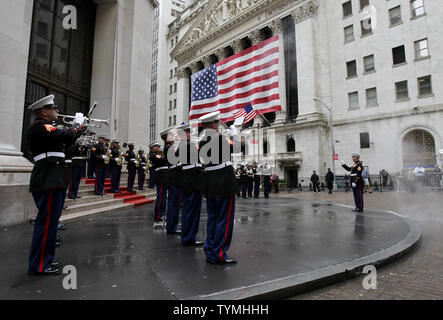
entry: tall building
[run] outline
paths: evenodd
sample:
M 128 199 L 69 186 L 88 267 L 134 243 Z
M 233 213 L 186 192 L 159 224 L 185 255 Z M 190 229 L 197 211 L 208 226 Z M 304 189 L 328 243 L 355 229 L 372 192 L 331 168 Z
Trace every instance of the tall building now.
M 103 119 L 110 119 L 110 125 L 97 130 L 98 134 L 103 134 L 142 146 L 147 144 L 149 117 L 149 100 L 150 67 L 151 63 L 152 49 L 152 18 L 154 9 L 158 4 L 156 0 L 116 0 L 110 1 L 70 0 L 68 8 L 63 0 L 17 0 L 0 2 L 0 95 L 2 100 L 0 126 L 0 226 L 23 221 L 35 213 L 35 205 L 28 191 L 32 161 L 26 139 L 26 132 L 33 120 L 32 114 L 25 110 L 30 104 L 47 95 L 54 94 L 63 114 L 74 115 L 77 111 L 87 113 L 92 102 L 97 101 L 98 105 L 93 117 Z M 67 20 L 68 27 L 63 23 L 69 15 L 78 19 L 75 27 L 72 19 Z
M 169 26 L 168 41 L 172 48 L 170 71 L 177 66 L 177 92 L 169 87 L 167 96 L 177 100 L 176 111 L 167 109 L 168 117 L 176 115 L 177 123 L 188 118 L 190 107 L 190 76 L 198 71 L 278 34 L 280 44 L 279 73 L 279 88 L 283 111 L 266 115 L 266 122 L 259 116 L 252 127 L 254 134 L 251 144 L 245 146 L 239 160 L 267 162 L 273 165 L 276 172 L 290 184 L 295 185 L 308 179 L 314 169 L 322 175 L 334 162 L 339 176 L 345 173 L 333 158 L 333 145 L 339 160 L 350 161 L 351 153 L 358 152 L 372 173 L 378 173 L 382 168 L 394 173 L 408 166 L 422 164 L 431 166 L 440 162 L 438 150 L 443 149 L 443 68 L 443 48 L 440 40 L 443 35 L 442 15 L 443 9 L 438 2 L 429 0 L 342 0 L 338 1 L 316 0 L 253 0 L 221 1 L 195 0 Z M 330 109 L 333 113 L 334 139 L 331 139 Z

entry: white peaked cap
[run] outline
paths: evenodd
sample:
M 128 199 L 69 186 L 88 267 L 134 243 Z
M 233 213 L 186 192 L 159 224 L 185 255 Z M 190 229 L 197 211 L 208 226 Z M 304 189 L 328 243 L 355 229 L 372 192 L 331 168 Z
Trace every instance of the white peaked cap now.
M 32 111 L 36 111 L 46 106 L 49 106 L 54 105 L 54 95 L 50 95 L 34 103 L 30 106 L 29 105 L 28 110 Z
M 208 123 L 219 120 L 220 111 L 216 111 L 205 115 L 199 118 L 199 122 L 200 121 L 203 123 Z

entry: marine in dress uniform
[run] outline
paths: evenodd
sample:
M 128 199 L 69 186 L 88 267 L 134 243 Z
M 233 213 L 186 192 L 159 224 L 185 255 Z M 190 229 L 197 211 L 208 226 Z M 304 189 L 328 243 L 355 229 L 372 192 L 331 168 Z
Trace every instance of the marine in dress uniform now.
M 240 182 L 242 198 L 245 199 L 247 199 L 248 178 L 247 169 L 246 167 L 247 163 L 248 162 L 243 162 L 241 167 L 240 174 Z
M 121 177 L 122 165 L 120 157 L 121 156 L 121 152 L 119 144 L 119 140 L 113 140 L 111 149 L 110 150 L 110 155 L 111 157 L 109 162 L 109 166 L 111 174 L 111 193 L 120 193 L 120 185 Z
M 350 172 L 350 180 L 352 187 L 354 197 L 355 205 L 355 209 L 352 210 L 355 212 L 364 212 L 364 203 L 363 199 L 364 187 L 364 182 L 362 176 L 363 169 L 363 165 L 360 161 L 360 154 L 353 154 L 352 157 L 354 164 L 352 167 L 347 166 L 342 160 L 342 165 L 344 169 Z
M 87 175 L 88 179 L 94 179 L 95 171 L 95 161 L 93 157 L 91 155 L 92 151 L 92 147 L 88 147 L 87 151 L 88 155 L 88 159 L 87 164 L 88 162 Z M 91 136 L 95 136 L 95 133 L 91 132 L 90 133 Z
M 66 193 L 66 176 L 64 166 L 64 160 L 63 143 L 68 148 L 79 138 L 86 128 L 82 127 L 85 117 L 80 113 L 76 114 L 73 126 L 69 129 L 59 129 L 52 124 L 58 119 L 58 108 L 54 103 L 54 96 L 52 95 L 39 100 L 28 108 L 36 114 L 36 119 L 28 131 L 28 143 L 34 159 L 34 167 L 31 175 L 30 190 L 38 210 L 38 214 L 34 224 L 34 230 L 29 259 L 29 275 L 57 275 L 61 271 L 60 263 L 54 261 L 56 242 L 56 235 L 58 223 L 62 212 L 63 200 Z
M 265 163 L 263 170 L 264 189 L 264 195 L 265 199 L 269 199 L 269 195 L 271 191 L 271 169 L 267 163 Z
M 106 173 L 108 167 L 105 163 L 105 159 L 107 159 L 105 145 L 105 137 L 100 135 L 98 143 L 92 148 L 92 156 L 95 161 L 95 171 L 96 169 L 95 176 L 96 176 L 95 183 L 95 194 L 99 196 L 104 196 L 104 188 Z
M 253 192 L 254 178 L 254 174 L 251 165 L 247 165 L 247 170 L 248 182 L 247 184 L 248 198 L 252 198 L 253 196 Z
M 68 193 L 68 199 L 77 199 L 82 197 L 78 196 L 78 192 L 81 180 L 85 167 L 85 159 L 87 151 L 79 143 L 75 143 L 68 149 L 67 153 L 69 153 L 71 158 L 72 164 L 72 175 L 69 182 Z
M 139 153 L 139 158 L 140 164 L 138 168 L 138 190 L 142 191 L 143 189 L 144 191 L 144 184 L 146 179 L 146 175 L 145 172 L 147 164 L 147 160 L 144 154 L 144 150 L 141 149 L 137 152 Z
M 181 143 L 178 150 L 178 155 L 182 163 L 179 181 L 180 181 L 179 187 L 183 195 L 182 221 L 181 234 L 181 241 L 183 246 L 202 246 L 203 242 L 198 240 L 197 236 L 199 228 L 202 204 L 202 197 L 201 192 L 204 187 L 204 178 L 203 167 L 198 158 L 198 145 L 191 141 L 190 128 L 191 130 L 190 124 L 184 124 L 177 129 L 183 130 L 186 136 L 186 144 Z M 186 148 L 186 156 L 184 156 L 182 148 Z
M 161 145 L 157 142 L 150 145 L 151 150 L 150 153 L 150 161 L 152 164 L 155 171 L 155 178 L 156 190 L 157 192 L 154 210 L 154 224 L 161 222 L 166 212 L 167 188 L 166 181 L 167 183 L 167 172 L 169 168 L 168 162 L 165 156 L 161 150 Z
M 207 200 L 207 212 L 208 216 L 207 225 L 207 235 L 204 247 L 207 262 L 213 264 L 231 264 L 236 263 L 236 260 L 232 259 L 227 255 L 231 242 L 234 223 L 235 203 L 236 199 L 235 196 L 238 191 L 238 187 L 231 158 L 231 154 L 233 150 L 234 143 L 239 143 L 239 141 L 234 142 L 228 137 L 218 133 L 219 119 L 220 112 L 215 112 L 204 116 L 199 119 L 202 123 L 203 127 L 203 133 L 202 140 L 199 145 L 199 150 L 200 159 L 204 160 L 205 168 L 205 186 L 203 192 L 206 196 Z M 219 146 L 219 155 L 218 159 L 206 159 L 204 158 L 211 157 L 212 151 L 205 147 L 206 144 Z M 237 129 L 232 125 L 230 131 L 232 137 L 237 137 Z M 213 139 L 217 139 L 216 143 L 211 142 Z
M 106 164 L 105 165 L 106 169 L 105 170 L 105 179 L 110 179 L 111 177 L 110 163 Z M 104 143 L 105 149 L 105 151 L 110 144 L 111 146 L 111 141 L 110 139 L 106 137 L 105 140 L 105 145 Z
M 167 201 L 166 224 L 166 228 L 167 234 L 181 234 L 181 230 L 178 229 L 179 216 L 180 208 L 180 203 L 182 195 L 180 188 L 180 181 L 181 163 L 173 163 L 168 157 L 168 153 L 170 152 L 176 156 L 177 156 L 177 150 L 170 150 L 174 147 L 173 143 L 174 143 L 175 130 L 168 130 L 168 132 L 163 134 L 164 138 L 166 135 L 164 151 L 163 152 L 168 162 L 169 168 L 167 172 L 167 188 L 168 192 Z
M 136 165 L 137 161 L 136 160 L 136 155 L 134 151 L 134 146 L 136 146 L 132 143 L 127 144 L 129 149 L 128 149 L 125 154 L 125 160 L 127 161 L 128 179 L 128 191 L 130 192 L 134 192 L 134 187 L 137 170 Z
M 259 199 L 260 191 L 260 187 L 261 177 L 258 171 L 258 165 L 255 163 L 254 162 L 253 169 L 252 168 L 253 172 L 254 192 L 254 199 Z

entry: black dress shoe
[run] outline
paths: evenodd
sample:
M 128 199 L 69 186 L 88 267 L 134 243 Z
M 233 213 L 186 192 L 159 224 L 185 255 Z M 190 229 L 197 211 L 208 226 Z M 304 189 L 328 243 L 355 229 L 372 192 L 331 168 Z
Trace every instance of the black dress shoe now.
M 65 204 L 63 207 L 63 210 L 66 210 L 67 208 L 67 206 Z
M 237 264 L 237 261 L 234 259 L 229 258 L 225 260 L 224 260 L 222 264 Z
M 222 265 L 237 264 L 237 261 L 233 259 L 229 258 L 225 259 L 222 263 L 221 261 L 216 261 L 206 260 L 208 263 L 216 265 Z
M 60 268 L 53 267 L 51 266 L 46 270 L 42 272 L 39 272 L 29 271 L 29 275 L 32 276 L 55 276 L 60 274 L 61 272 Z
M 177 230 L 174 232 L 167 232 L 168 235 L 181 235 L 181 230 Z
M 74 197 L 68 197 L 68 199 L 73 200 L 77 199 Z
M 56 241 L 55 245 L 56 245 L 57 248 L 60 247 L 61 242 L 60 241 Z
M 59 261 L 54 261 L 51 265 L 52 268 L 57 268 L 58 270 L 61 266 L 61 265 Z
M 77 196 L 74 198 L 79 199 L 83 198 L 81 197 L 83 196 Z
M 57 230 L 61 231 L 65 231 L 66 230 L 66 226 L 63 224 L 59 224 L 57 228 Z
M 201 247 L 205 244 L 204 243 L 203 241 L 195 241 L 194 243 L 186 244 L 184 244 L 184 246 L 197 247 Z

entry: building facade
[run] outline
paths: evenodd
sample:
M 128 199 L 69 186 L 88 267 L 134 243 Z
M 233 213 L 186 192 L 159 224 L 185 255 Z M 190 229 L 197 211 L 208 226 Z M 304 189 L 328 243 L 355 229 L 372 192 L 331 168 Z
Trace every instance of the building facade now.
M 267 162 L 274 166 L 274 170 L 291 185 L 308 181 L 313 169 L 323 175 L 326 169 L 335 166 L 338 175 L 345 173 L 333 159 L 333 143 L 338 159 L 350 162 L 351 153 L 359 152 L 364 162 L 374 174 L 383 169 L 396 172 L 407 166 L 440 164 L 438 153 L 443 147 L 443 72 L 439 67 L 443 61 L 443 49 L 440 40 L 443 34 L 441 6 L 436 1 L 416 0 L 343 0 L 337 1 L 315 0 L 254 0 L 222 1 L 194 0 L 169 27 L 168 42 L 174 40 L 175 45 L 170 54 L 177 67 L 177 92 L 172 88 L 177 100 L 176 114 L 178 123 L 188 120 L 190 105 L 190 76 L 196 72 L 277 34 L 280 40 L 279 74 L 282 111 L 265 115 L 266 121 L 258 117 L 252 127 L 253 143 L 246 146 L 238 160 Z M 329 108 L 332 112 L 334 137 L 332 138 Z
M 0 158 L 0 226 L 24 221 L 34 214 L 35 206 L 28 191 L 30 173 L 32 169 L 31 156 L 28 148 L 25 134 L 33 120 L 32 115 L 26 111 L 28 105 L 49 94 L 54 94 L 63 114 L 72 115 L 79 111 L 87 113 L 92 102 L 97 101 L 98 106 L 92 117 L 102 119 L 110 119 L 110 125 L 97 130 L 97 134 L 103 134 L 142 146 L 148 145 L 149 99 L 150 68 L 140 68 L 140 66 L 151 66 L 152 24 L 153 10 L 159 4 L 153 0 L 73 0 L 69 2 L 76 10 L 66 10 L 66 0 L 1 0 L 0 5 L 0 62 L 1 127 Z M 76 16 L 76 28 L 66 28 L 63 22 L 70 13 Z

